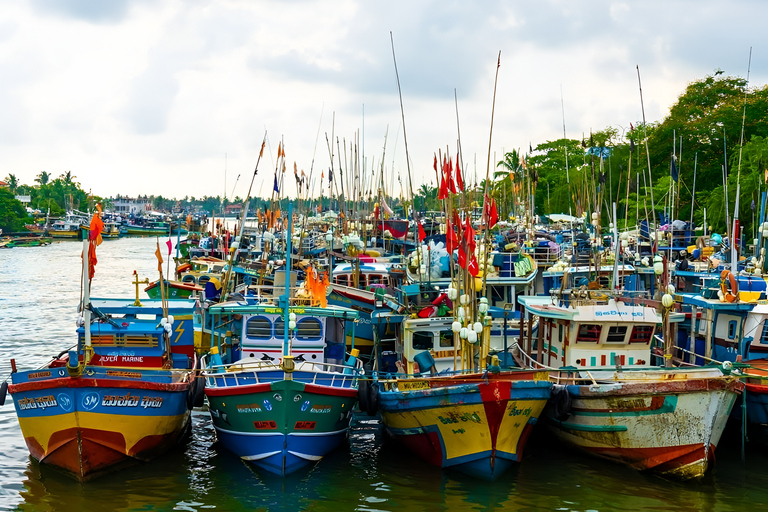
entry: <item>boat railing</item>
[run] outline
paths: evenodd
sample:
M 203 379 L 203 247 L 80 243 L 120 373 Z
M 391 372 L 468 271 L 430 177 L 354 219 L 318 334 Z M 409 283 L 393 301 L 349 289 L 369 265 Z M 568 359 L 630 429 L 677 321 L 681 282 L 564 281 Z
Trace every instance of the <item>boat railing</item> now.
M 232 387 L 257 384 L 268 383 L 284 379 L 286 373 L 281 363 L 270 360 L 259 360 L 230 363 L 232 364 L 214 365 L 201 373 L 206 380 L 206 385 L 213 387 Z M 307 384 L 312 384 L 336 387 L 353 387 L 358 379 L 363 376 L 362 361 L 358 360 L 358 364 L 354 366 L 323 362 L 324 363 L 305 361 L 297 362 L 293 372 L 294 380 Z M 206 355 L 201 359 L 203 369 L 210 363 Z
M 563 252 L 561 245 L 552 242 L 552 243 L 548 242 L 541 242 L 546 245 L 524 246 L 523 251 L 535 259 L 538 263 L 546 265 L 551 265 L 557 262 L 560 258 Z

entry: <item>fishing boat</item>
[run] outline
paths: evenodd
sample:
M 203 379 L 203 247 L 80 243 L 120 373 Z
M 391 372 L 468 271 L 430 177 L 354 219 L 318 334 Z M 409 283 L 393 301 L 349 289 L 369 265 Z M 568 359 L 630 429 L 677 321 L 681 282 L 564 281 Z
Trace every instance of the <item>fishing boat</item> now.
M 118 223 L 114 221 L 106 221 L 103 228 L 101 233 L 103 239 L 115 239 L 119 238 L 120 234 L 120 227 Z
M 148 301 L 113 299 L 91 299 L 89 289 L 93 270 L 95 243 L 85 240 L 83 254 L 83 294 L 76 345 L 72 349 L 63 351 L 42 367 L 18 372 L 15 360 L 8 390 L 13 397 L 21 430 L 32 457 L 42 463 L 61 470 L 81 481 L 138 461 L 147 461 L 179 444 L 190 430 L 190 409 L 202 396 L 193 374 L 196 363 L 192 319 L 195 301 Z M 90 231 L 95 235 L 100 232 L 100 227 Z
M 145 293 L 152 299 L 156 299 L 161 298 L 161 294 L 165 293 L 166 297 L 170 299 L 188 299 L 194 295 L 198 295 L 203 291 L 203 287 L 193 283 L 168 280 L 164 280 L 164 286 L 160 286 L 160 280 L 156 280 L 144 288 Z
M 85 215 L 75 211 L 71 211 L 66 214 L 64 219 L 55 220 L 48 231 L 49 235 L 53 238 L 62 239 L 70 239 L 81 240 L 87 238 L 88 224 L 88 219 Z
M 355 310 L 324 304 L 325 289 L 319 290 L 303 304 L 291 305 L 291 276 L 285 276 L 281 290 L 275 290 L 272 297 L 279 297 L 278 303 L 259 303 L 256 299 L 206 304 L 205 324 L 213 336 L 210 355 L 203 358 L 203 364 L 209 410 L 218 439 L 223 446 L 244 460 L 267 472 L 283 476 L 297 471 L 319 460 L 347 439 L 352 411 L 357 400 L 359 378 L 362 374 L 362 364 L 353 350 L 348 359 L 345 355 L 345 332 L 359 316 Z M 291 238 L 288 234 L 288 254 Z M 223 287 L 227 291 L 226 276 Z
M 471 344 L 454 342 L 460 335 L 452 331 L 451 319 L 441 322 L 407 318 L 402 325 L 402 352 L 394 355 L 398 369 L 389 368 L 384 364 L 376 375 L 377 383 L 360 393 L 361 407 L 372 413 L 378 411 L 388 434 L 424 460 L 438 467 L 456 469 L 477 478 L 494 481 L 513 465 L 521 461 L 527 440 L 549 398 L 552 386 L 546 372 L 513 368 L 500 364 L 499 357 Z M 450 360 L 452 368 L 439 371 L 436 359 Z M 481 337 L 485 340 L 490 339 L 490 319 Z M 480 368 L 473 367 L 477 355 Z
M 21 236 L 17 237 L 8 237 L 0 239 L 0 248 L 27 247 L 35 247 L 49 245 L 52 241 L 51 237 L 39 236 Z
M 555 297 L 519 297 L 526 310 L 540 319 L 538 340 L 521 340 L 519 356 L 527 359 L 523 364 L 535 368 L 548 370 L 555 384 L 549 406 L 544 413 L 546 424 L 554 435 L 568 444 L 594 455 L 626 464 L 639 470 L 647 470 L 671 477 L 686 479 L 702 477 L 714 459 L 714 453 L 736 399 L 744 386 L 730 371 L 729 365 L 677 368 L 671 366 L 671 357 L 663 359 L 669 364 L 660 367 L 651 365 L 653 346 L 663 342 L 663 353 L 670 353 L 671 336 L 653 337 L 658 323 L 668 324 L 672 299 L 668 294 L 664 301 L 665 312 L 660 315 L 655 308 L 636 298 L 607 297 L 603 300 L 596 300 L 584 293 L 571 297 L 567 307 Z
M 129 224 L 125 225 L 126 231 L 126 235 L 131 236 L 145 236 L 169 234 L 170 232 L 170 224 L 162 221 L 148 221 L 142 224 Z

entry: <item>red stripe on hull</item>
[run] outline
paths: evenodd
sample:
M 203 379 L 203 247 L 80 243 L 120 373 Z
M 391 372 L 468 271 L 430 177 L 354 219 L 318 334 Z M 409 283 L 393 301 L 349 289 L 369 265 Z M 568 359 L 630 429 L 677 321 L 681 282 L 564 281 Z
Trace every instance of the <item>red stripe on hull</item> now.
M 714 461 L 715 446 L 711 444 L 708 450 L 701 444 L 688 445 L 669 447 L 624 449 L 620 448 L 587 448 L 587 450 L 597 455 L 626 463 L 638 470 L 652 470 L 663 473 L 674 473 L 688 466 L 702 464 L 700 472 L 703 475 L 709 463 Z
M 8 389 L 11 394 L 28 391 L 58 388 L 72 388 L 103 387 L 136 389 L 175 392 L 180 392 L 185 391 L 190 387 L 190 382 L 156 383 L 137 380 L 133 381 L 105 379 L 62 377 L 64 378 L 49 379 L 33 382 L 29 382 L 9 385 Z
M 506 412 L 506 407 L 511 395 L 511 381 L 492 381 L 487 384 L 481 384 L 478 386 L 486 416 L 491 440 L 490 467 L 494 467 L 496 452 L 496 445 L 500 426 Z
M 272 390 L 271 383 L 262 383 L 260 384 L 232 386 L 212 387 L 206 386 L 205 390 L 205 394 L 209 396 L 231 396 L 262 392 Z M 357 389 L 326 386 L 311 384 L 305 384 L 305 391 L 317 394 L 322 394 L 334 396 L 352 397 L 357 395 Z
M 260 384 L 231 386 L 213 387 L 206 385 L 205 390 L 205 394 L 209 396 L 226 396 L 243 395 L 253 393 L 257 393 L 271 390 L 271 383 L 262 383 Z
M 353 397 L 357 395 L 357 389 L 353 388 L 345 388 L 328 386 L 324 386 L 313 384 L 305 384 L 305 392 L 325 395 L 347 397 Z

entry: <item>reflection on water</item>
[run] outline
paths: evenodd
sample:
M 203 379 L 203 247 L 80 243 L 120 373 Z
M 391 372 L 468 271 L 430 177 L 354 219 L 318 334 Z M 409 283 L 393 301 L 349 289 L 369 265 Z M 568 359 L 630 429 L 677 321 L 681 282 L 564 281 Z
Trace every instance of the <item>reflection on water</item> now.
M 553 441 L 542 428 L 534 431 L 522 463 L 493 484 L 450 471 L 442 471 L 419 460 L 384 436 L 379 422 L 366 416 L 357 417 L 348 444 L 307 469 L 285 478 L 260 473 L 219 446 L 207 412 L 193 413 L 193 433 L 185 444 L 153 462 L 140 464 L 82 484 L 30 459 L 10 399 L 0 411 L 0 510 L 55 511 L 109 510 L 124 511 L 182 511 L 233 510 L 339 512 L 349 510 L 368 512 L 524 510 L 595 511 L 677 510 L 690 511 L 762 510 L 768 507 L 768 457 L 748 444 L 746 465 L 741 463 L 739 430 L 731 428 L 718 449 L 716 469 L 699 482 L 676 483 L 615 464 L 581 456 Z M 63 242 L 44 247 L 0 251 L 0 369 L 6 377 L 11 357 L 23 368 L 38 366 L 73 344 L 79 287 L 81 243 Z M 155 238 L 110 240 L 99 246 L 93 296 L 133 296 L 132 274 L 135 269 L 141 278 L 156 279 Z

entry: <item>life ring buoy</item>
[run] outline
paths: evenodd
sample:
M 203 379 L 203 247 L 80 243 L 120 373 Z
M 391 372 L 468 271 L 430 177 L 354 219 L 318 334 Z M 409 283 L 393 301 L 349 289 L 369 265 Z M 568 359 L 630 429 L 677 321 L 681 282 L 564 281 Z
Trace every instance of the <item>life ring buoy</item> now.
M 729 270 L 722 270 L 720 278 L 720 286 L 723 296 L 724 301 L 729 302 L 735 302 L 738 298 L 738 285 L 734 274 Z

